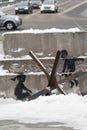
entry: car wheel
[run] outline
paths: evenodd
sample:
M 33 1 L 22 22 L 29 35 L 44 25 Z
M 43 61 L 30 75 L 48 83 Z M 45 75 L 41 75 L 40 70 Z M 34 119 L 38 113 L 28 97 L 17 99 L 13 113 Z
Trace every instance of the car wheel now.
M 10 21 L 6 23 L 5 26 L 7 30 L 17 29 L 16 28 L 16 27 L 14 23 Z
M 43 13 L 43 11 L 40 12 Z

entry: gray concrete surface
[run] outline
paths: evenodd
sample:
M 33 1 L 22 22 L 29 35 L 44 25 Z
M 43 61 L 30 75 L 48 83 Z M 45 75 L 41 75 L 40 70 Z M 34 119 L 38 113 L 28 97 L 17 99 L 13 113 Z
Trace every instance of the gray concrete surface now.
M 68 50 L 69 54 L 73 56 L 86 55 L 87 53 L 87 32 L 74 32 L 76 33 L 69 32 L 65 33 L 67 32 L 63 33 L 41 33 L 37 34 L 33 33 L 20 33 L 6 34 L 4 35 L 4 39 L 3 43 L 4 47 L 4 51 L 6 55 L 10 55 L 14 57 L 20 57 L 18 56 L 28 55 L 29 51 L 32 50 L 35 52 L 43 52 L 44 56 L 48 56 L 48 54 L 55 55 L 55 53 L 57 50 L 61 50 L 64 49 Z M 20 51 L 18 51 L 18 47 L 19 48 L 23 49 Z
M 40 34 L 31 34 L 27 33 L 21 34 L 22 33 L 16 34 L 7 34 L 3 37 L 1 37 L 1 42 L 0 53 L 4 55 L 8 55 L 16 57 L 19 57 L 24 55 L 28 55 L 29 51 L 29 50 L 33 50 L 33 52 L 42 52 L 45 54 L 41 57 L 47 56 L 50 54 L 52 55 L 50 56 L 55 56 L 56 51 L 59 49 L 66 49 L 68 50 L 70 55 L 74 56 L 83 55 L 87 55 L 87 32 L 80 32 L 76 33 L 52 33 L 44 34 L 46 33 Z M 0 65 L 2 65 L 4 70 L 8 70 L 8 75 L 0 75 L 0 92 L 5 92 L 6 97 L 11 97 L 15 98 L 14 93 L 14 89 L 17 83 L 17 81 L 15 82 L 11 81 L 10 78 L 15 76 L 15 72 L 20 72 L 22 71 L 26 73 L 27 77 L 25 84 L 28 88 L 30 88 L 33 92 L 34 93 L 38 91 L 47 86 L 48 82 L 46 76 L 41 74 L 40 75 L 36 74 L 28 74 L 31 72 L 36 72 L 36 73 L 41 71 L 35 63 L 31 60 L 15 60 L 17 59 L 11 60 L 11 59 L 9 60 L 2 60 L 0 61 Z M 85 72 L 85 74 L 83 77 L 79 78 L 79 86 L 82 93 L 85 94 L 87 93 L 87 86 L 86 88 L 87 82 L 87 75 Z M 51 72 L 54 60 L 49 58 L 49 60 L 42 60 L 42 62 L 45 66 L 47 68 L 48 72 Z M 77 64 L 76 67 L 77 70 L 84 70 L 82 71 L 87 72 L 87 60 L 85 60 L 84 63 Z M 59 70 L 57 71 L 61 73 L 62 69 L 62 64 L 61 59 L 58 68 Z M 66 84 L 68 87 L 64 87 L 65 91 L 68 91 L 69 87 L 69 85 L 70 84 Z M 24 49 L 23 50 L 18 52 L 16 51 L 20 48 Z M 58 80 L 62 77 L 58 76 L 57 75 L 57 80 Z M 14 74 L 12 75 L 11 73 L 13 72 Z M 77 49 L 78 47 L 78 51 Z
M 6 96 L 7 97 L 11 97 L 15 98 L 14 95 L 14 90 L 16 85 L 18 81 L 16 80 L 15 82 L 11 80 L 12 77 L 16 77 L 14 76 L 16 75 L 20 72 L 24 72 L 26 74 L 26 78 L 25 85 L 26 86 L 34 92 L 32 93 L 34 93 L 46 87 L 47 87 L 48 83 L 48 81 L 46 75 L 41 73 L 42 72 L 35 62 L 31 59 L 32 60 L 26 60 L 28 59 L 23 60 L 19 59 L 21 60 L 5 60 L 0 61 L 0 66 L 4 66 L 3 67 L 4 70 L 8 70 L 8 73 L 4 75 L 0 75 L 0 92 L 5 92 Z M 83 92 L 87 93 L 87 89 L 86 84 L 87 86 L 87 81 L 86 77 L 87 78 L 86 74 L 87 70 L 87 60 L 85 60 L 85 61 L 78 64 L 78 62 L 76 65 L 76 69 L 79 70 L 84 70 L 82 71 L 86 73 L 80 77 L 79 78 L 79 85 L 81 89 L 82 94 Z M 54 59 L 41 59 L 43 58 L 40 59 L 41 61 L 44 65 L 49 73 L 52 71 L 53 63 L 54 63 Z M 60 60 L 59 63 L 59 65 L 57 69 L 57 72 L 62 72 L 63 61 Z M 64 89 L 67 92 L 74 91 L 71 89 L 70 91 L 70 84 L 68 83 L 66 83 Z M 65 78 L 63 76 L 57 75 L 57 80 L 58 82 L 61 78 Z
M 87 94 L 87 72 L 85 72 L 84 75 L 80 76 L 79 79 L 79 84 L 81 93 L 83 96 Z
M 3 41 L 3 37 L 0 37 L 0 55 L 4 55 L 5 53 L 4 52 Z

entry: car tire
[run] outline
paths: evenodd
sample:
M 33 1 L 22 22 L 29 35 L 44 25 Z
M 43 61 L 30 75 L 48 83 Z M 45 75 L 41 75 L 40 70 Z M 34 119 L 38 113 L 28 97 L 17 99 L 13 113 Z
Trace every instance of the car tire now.
M 43 11 L 40 12 L 43 13 Z
M 11 21 L 9 21 L 5 23 L 5 26 L 7 30 L 11 30 L 16 29 L 16 28 L 15 24 Z

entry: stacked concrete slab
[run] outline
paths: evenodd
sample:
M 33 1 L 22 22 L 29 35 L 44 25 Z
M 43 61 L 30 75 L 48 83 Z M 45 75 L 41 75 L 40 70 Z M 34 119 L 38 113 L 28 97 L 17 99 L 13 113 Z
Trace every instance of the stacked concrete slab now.
M 2 76 L 1 74 L 0 79 L 0 83 L 1 83 L 0 87 L 0 91 L 3 92 L 5 91 L 6 97 L 14 97 L 14 90 L 16 83 L 17 85 L 17 81 L 15 82 L 11 81 L 10 79 L 18 73 L 14 73 L 23 71 L 22 72 L 26 73 L 27 77 L 25 84 L 28 87 L 34 92 L 35 92 L 47 86 L 48 82 L 46 76 L 45 76 L 34 62 L 32 59 L 24 57 L 24 59 L 23 60 L 23 56 L 28 56 L 30 50 L 32 50 L 42 62 L 50 73 L 53 65 L 54 59 L 55 55 L 58 49 L 59 50 L 66 49 L 69 53 L 72 56 L 76 56 L 74 57 L 81 56 L 86 56 L 87 54 L 87 33 L 85 32 L 76 32 L 74 33 L 68 32 L 66 33 L 8 33 L 3 36 L 3 48 L 5 55 L 5 59 L 0 61 L 0 65 L 3 65 L 4 70 L 8 70 L 8 74 Z M 79 83 L 80 89 L 83 94 L 87 94 L 87 86 L 86 88 L 87 81 L 86 77 L 87 69 L 87 61 L 85 58 L 84 64 L 82 61 L 79 65 L 79 63 L 76 64 L 77 70 L 82 70 L 86 73 L 84 75 L 79 78 Z M 61 59 L 60 61 L 57 72 L 60 72 L 61 74 L 62 69 L 62 65 L 63 63 Z M 57 75 L 58 80 L 63 77 L 58 76 Z M 21 57 L 21 59 L 19 59 L 17 58 Z M 46 58 L 47 56 L 48 58 L 48 59 Z
M 26 55 L 28 54 L 29 50 L 33 50 L 35 52 L 43 52 L 43 53 L 46 57 L 49 53 L 50 54 L 53 56 L 58 49 L 60 49 L 58 50 L 64 49 L 68 50 L 69 54 L 73 56 L 86 55 L 87 49 L 87 33 L 85 32 L 78 32 L 74 33 L 70 32 L 65 33 L 67 32 L 63 33 L 15 33 L 9 34 L 9 33 L 4 36 L 4 48 L 5 54 L 11 55 L 12 56 L 17 57 L 21 56 Z M 18 51 L 19 48 L 21 48 L 21 51 Z

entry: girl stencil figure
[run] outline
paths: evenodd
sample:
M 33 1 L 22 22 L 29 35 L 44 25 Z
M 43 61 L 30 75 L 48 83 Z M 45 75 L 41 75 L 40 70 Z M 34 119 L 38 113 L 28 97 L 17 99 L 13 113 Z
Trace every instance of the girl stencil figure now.
M 18 84 L 16 86 L 14 93 L 17 99 L 19 100 L 23 100 L 30 96 L 32 92 L 32 91 L 26 88 L 24 84 L 24 82 L 26 78 L 27 77 L 23 74 L 21 74 L 13 78 L 10 79 L 14 81 L 17 79 L 18 80 Z M 24 92 L 25 91 L 27 92 Z

